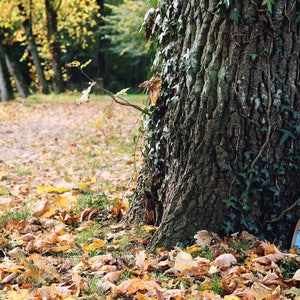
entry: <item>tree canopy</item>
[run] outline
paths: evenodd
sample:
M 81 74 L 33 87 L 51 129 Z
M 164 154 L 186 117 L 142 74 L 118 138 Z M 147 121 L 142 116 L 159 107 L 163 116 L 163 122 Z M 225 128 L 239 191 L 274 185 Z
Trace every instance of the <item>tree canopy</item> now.
M 54 0 L 48 1 L 57 16 L 55 32 L 49 41 L 49 28 L 47 24 L 46 11 L 45 0 L 15 1 L 1 1 L 0 28 L 0 34 L 1 44 L 11 49 L 14 58 L 20 62 L 20 68 L 35 91 L 37 83 L 42 80 L 38 74 L 37 64 L 41 64 L 42 71 L 48 84 L 53 78 L 53 70 L 51 66 L 54 57 L 50 47 L 54 37 L 58 46 L 57 51 L 61 52 L 58 56 L 63 64 L 75 60 L 85 61 L 92 59 L 89 69 L 91 76 L 103 77 L 107 84 L 120 80 L 117 73 L 119 69 L 129 69 L 131 61 L 128 64 L 128 58 L 121 60 L 121 66 L 115 66 L 119 62 L 115 59 L 124 51 L 133 56 L 143 56 L 138 68 L 143 69 L 142 65 L 149 62 L 146 54 L 148 50 L 146 44 L 143 48 L 139 31 L 141 25 L 143 21 L 143 15 L 147 8 L 147 1 L 82 1 L 64 1 Z M 69 82 L 69 88 L 74 84 L 80 84 L 81 80 L 76 75 L 68 73 L 62 68 L 64 82 Z M 103 67 L 98 53 L 102 53 L 106 60 L 110 63 Z M 127 76 L 127 79 L 134 78 L 130 83 L 139 84 L 135 81 L 141 77 Z M 39 59 L 33 60 L 34 53 L 32 53 L 34 46 Z M 122 27 L 127 28 L 126 33 L 120 29 L 119 23 L 126 25 Z M 118 43 L 110 46 L 112 40 Z M 126 72 L 135 75 L 131 70 Z M 108 26 L 110 30 L 102 30 Z M 128 19 L 127 11 L 131 12 Z M 30 40 L 34 43 L 29 47 Z

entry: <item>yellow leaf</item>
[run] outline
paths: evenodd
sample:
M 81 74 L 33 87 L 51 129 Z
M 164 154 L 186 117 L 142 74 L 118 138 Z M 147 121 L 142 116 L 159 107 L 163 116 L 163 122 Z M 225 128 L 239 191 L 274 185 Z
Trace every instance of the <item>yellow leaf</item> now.
M 75 207 L 77 207 L 77 199 L 74 197 L 67 197 L 57 196 L 54 203 L 55 203 L 56 206 L 62 209 L 67 209 Z
M 59 246 L 51 248 L 51 251 L 54 252 L 60 252 L 68 250 L 72 247 L 71 246 L 69 243 L 69 245 Z
M 11 290 L 10 290 L 6 292 L 9 297 L 8 300 L 19 300 L 28 299 L 28 296 L 30 296 L 30 293 L 28 289 L 21 289 L 17 291 Z
M 104 250 L 106 247 L 106 242 L 105 240 L 97 239 L 95 238 L 92 244 L 88 245 L 85 244 L 82 246 L 84 251 L 92 251 L 97 249 Z
M 82 64 L 78 61 L 77 60 L 73 61 L 69 63 L 66 64 L 67 67 L 78 67 Z
M 46 212 L 42 214 L 42 217 L 45 218 L 49 218 L 56 214 L 56 209 L 54 207 L 50 207 Z
M 83 63 L 80 67 L 82 70 L 84 68 L 92 62 L 92 59 L 89 59 L 87 62 Z M 76 62 L 79 63 L 80 66 L 80 62 Z
M 154 233 L 156 231 L 158 227 L 150 225 L 144 225 L 140 228 L 142 228 L 142 230 L 148 233 Z
M 61 194 L 67 192 L 71 190 L 70 188 L 60 187 L 43 186 L 38 186 L 37 189 L 37 191 L 41 193 L 45 192 Z
M 228 295 L 230 296 L 226 296 L 225 295 L 224 300 L 239 300 L 241 299 L 237 296 L 233 295 Z
M 200 248 L 195 245 L 191 245 L 193 246 L 187 247 L 187 252 L 190 253 L 194 253 L 200 251 Z
M 80 189 L 85 190 L 89 190 L 90 189 L 90 185 L 84 182 L 78 182 L 78 184 L 77 184 Z

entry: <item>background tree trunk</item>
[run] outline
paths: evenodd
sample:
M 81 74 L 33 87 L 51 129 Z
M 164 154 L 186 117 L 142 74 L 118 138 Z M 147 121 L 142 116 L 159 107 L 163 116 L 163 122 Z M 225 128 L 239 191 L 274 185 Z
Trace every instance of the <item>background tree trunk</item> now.
M 53 74 L 52 76 L 52 80 L 54 92 L 57 94 L 64 92 L 64 84 L 62 72 L 61 53 L 60 49 L 60 45 L 56 35 L 57 35 L 57 12 L 56 12 L 61 2 L 57 1 L 58 7 L 55 7 L 55 0 L 45 0 L 46 10 L 47 25 L 49 49 L 50 50 L 52 69 Z
M 25 98 L 30 94 L 26 83 L 23 75 L 18 64 L 10 53 L 9 48 L 8 50 L 5 46 L 3 49 L 5 58 L 5 60 L 8 70 L 10 74 L 13 78 L 15 83 L 16 88 L 18 92 L 22 98 Z
M 8 72 L 5 60 L 5 56 L 4 54 L 3 47 L 0 43 L 0 91 L 1 101 L 4 102 L 8 101 L 13 99 L 13 93 L 9 77 L 10 77 Z
M 282 239 L 289 243 L 293 228 L 299 217 L 299 206 L 277 219 L 280 213 L 294 204 L 300 197 L 299 111 L 299 73 L 300 25 L 296 21 L 296 12 L 300 10 L 298 1 L 276 0 L 271 16 L 266 7 L 261 7 L 261 1 L 230 1 L 230 8 L 218 0 L 177 1 L 165 0 L 158 3 L 158 24 L 154 24 L 161 47 L 158 51 L 155 66 L 163 84 L 158 102 L 152 109 L 152 116 L 149 123 L 144 165 L 135 195 L 127 218 L 128 222 L 141 221 L 160 226 L 150 242 L 150 247 L 162 246 L 169 247 L 178 242 L 190 241 L 197 230 L 205 229 L 220 233 L 229 233 L 245 229 L 278 242 Z
M 35 39 L 32 32 L 31 17 L 31 13 L 27 14 L 25 9 L 21 1 L 18 5 L 21 15 L 23 15 L 24 19 L 23 24 L 25 34 L 28 45 L 29 51 L 31 55 L 33 62 L 34 65 L 36 69 L 39 85 L 43 94 L 48 94 L 49 90 L 48 86 L 43 70 L 35 41 Z

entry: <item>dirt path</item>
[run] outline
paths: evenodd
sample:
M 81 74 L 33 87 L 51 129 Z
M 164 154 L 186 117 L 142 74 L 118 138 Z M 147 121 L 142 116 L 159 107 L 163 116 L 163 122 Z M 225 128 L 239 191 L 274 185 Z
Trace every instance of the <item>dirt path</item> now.
M 60 102 L 32 103 L 28 105 L 13 102 L 0 105 L 0 197 L 24 198 L 37 196 L 34 191 L 39 186 L 55 186 L 75 188 L 79 184 L 85 184 L 95 192 L 102 189 L 118 191 L 123 186 L 132 187 L 132 176 L 134 176 L 134 155 L 135 147 L 132 139 L 133 135 L 137 134 L 139 114 L 131 109 L 112 105 L 109 98 L 102 101 L 93 102 L 78 106 L 71 102 Z

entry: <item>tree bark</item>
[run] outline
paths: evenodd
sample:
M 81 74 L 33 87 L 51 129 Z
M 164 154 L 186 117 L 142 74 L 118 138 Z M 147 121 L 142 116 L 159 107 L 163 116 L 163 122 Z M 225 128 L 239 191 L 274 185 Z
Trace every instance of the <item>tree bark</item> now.
M 25 98 L 30 94 L 24 77 L 21 71 L 20 71 L 18 63 L 15 60 L 10 54 L 9 49 L 3 48 L 5 59 L 5 61 L 9 72 L 12 77 L 13 77 L 16 88 L 18 92 L 22 98 Z
M 3 47 L 0 43 L 0 92 L 1 100 L 2 102 L 6 102 L 13 99 L 13 94 L 11 84 L 9 79 L 9 75 L 6 64 L 5 59 L 4 50 L 3 52 Z
M 54 92 L 57 94 L 64 92 L 65 88 L 64 87 L 64 82 L 62 72 L 61 53 L 60 48 L 60 44 L 57 38 L 57 13 L 56 9 L 54 5 L 55 0 L 45 0 L 46 9 L 47 27 L 48 34 L 47 37 L 49 45 L 49 49 L 51 57 L 52 71 L 52 80 Z M 58 0 L 58 6 L 61 4 Z
M 18 5 L 19 10 L 22 16 L 24 17 L 23 26 L 26 38 L 28 45 L 29 51 L 31 55 L 33 62 L 34 65 L 36 69 L 38 80 L 39 85 L 43 94 L 48 94 L 49 90 L 48 86 L 43 70 L 35 41 L 34 35 L 33 35 L 32 31 L 32 27 L 31 12 L 28 16 L 22 3 L 20 2 Z
M 156 31 L 159 47 L 154 65 L 163 82 L 158 102 L 152 109 L 152 116 L 148 122 L 147 146 L 144 152 L 145 161 L 131 207 L 125 219 L 129 222 L 144 222 L 157 225 L 158 229 L 150 242 L 150 249 L 161 245 L 168 248 L 179 242 L 190 241 L 197 230 L 205 229 L 224 234 L 245 229 L 261 236 L 288 242 L 299 216 L 299 207 L 285 216 L 278 222 L 273 222 L 274 218 L 300 198 L 299 141 L 299 122 L 300 24 L 296 22 L 296 14 L 300 9 L 298 1 L 276 0 L 271 13 L 258 0 L 230 1 L 229 8 L 220 0 L 205 0 L 179 1 L 164 0 L 158 2 L 157 22 L 152 29 Z

